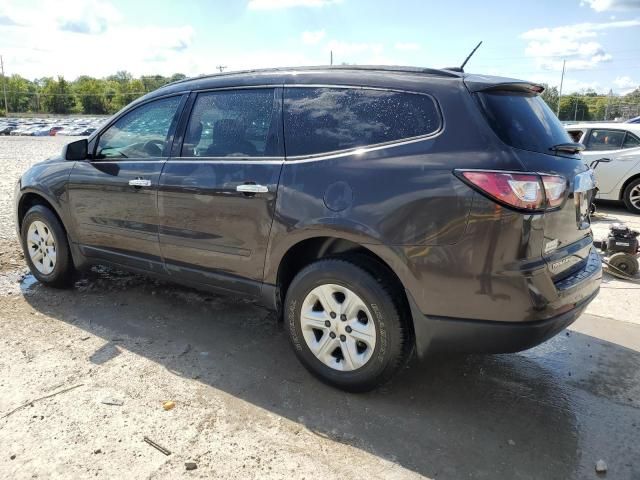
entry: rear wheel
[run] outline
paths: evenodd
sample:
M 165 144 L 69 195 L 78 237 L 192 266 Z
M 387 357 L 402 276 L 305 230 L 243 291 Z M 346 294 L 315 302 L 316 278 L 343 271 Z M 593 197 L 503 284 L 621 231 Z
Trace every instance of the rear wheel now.
M 73 268 L 66 234 L 60 222 L 50 209 L 41 205 L 36 205 L 29 209 L 22 221 L 21 234 L 22 245 L 26 261 L 32 274 L 43 284 L 56 287 L 68 286 L 72 278 Z
M 409 328 L 401 311 L 402 306 L 395 302 L 389 285 L 382 279 L 377 279 L 365 269 L 347 260 L 339 259 L 329 259 L 316 262 L 306 267 L 296 275 L 287 292 L 285 303 L 285 316 L 290 340 L 299 359 L 309 371 L 325 382 L 348 391 L 368 391 L 389 380 L 404 363 L 405 357 L 412 350 L 406 346 L 411 341 Z
M 631 182 L 625 189 L 623 195 L 623 199 L 627 209 L 633 213 L 640 214 L 640 178 Z

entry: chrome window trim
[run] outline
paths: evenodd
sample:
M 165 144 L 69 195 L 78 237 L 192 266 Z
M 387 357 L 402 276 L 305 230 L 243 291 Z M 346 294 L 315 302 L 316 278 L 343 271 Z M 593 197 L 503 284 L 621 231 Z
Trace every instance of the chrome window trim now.
M 275 165 L 284 163 L 284 157 L 170 157 L 166 162 L 175 163 L 196 163 L 227 164 L 241 162 L 244 164 L 275 164 Z

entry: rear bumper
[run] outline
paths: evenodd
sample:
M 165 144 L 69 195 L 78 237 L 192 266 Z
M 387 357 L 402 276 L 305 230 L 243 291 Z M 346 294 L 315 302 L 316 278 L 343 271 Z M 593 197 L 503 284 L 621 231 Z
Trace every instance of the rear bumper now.
M 593 294 L 571 310 L 555 317 L 543 320 L 530 322 L 499 322 L 481 321 L 440 317 L 427 317 L 423 315 L 418 321 L 426 328 L 416 329 L 416 342 L 418 357 L 423 358 L 426 353 L 447 352 L 476 353 L 511 353 L 525 350 L 537 346 L 555 335 L 574 322 L 583 312 L 589 303 L 598 294 L 597 289 Z
M 427 315 L 421 312 L 408 291 L 407 293 L 413 318 L 417 352 L 419 357 L 423 357 L 427 352 L 512 353 L 528 349 L 540 344 L 558 333 L 576 320 L 598 293 L 602 274 L 601 260 L 594 247 L 585 265 L 581 270 L 555 284 L 555 298 L 548 298 L 545 308 L 538 310 L 540 317 L 537 319 L 522 321 L 531 314 L 526 305 L 522 305 L 522 318 L 515 318 L 511 321 L 498 321 L 466 319 Z

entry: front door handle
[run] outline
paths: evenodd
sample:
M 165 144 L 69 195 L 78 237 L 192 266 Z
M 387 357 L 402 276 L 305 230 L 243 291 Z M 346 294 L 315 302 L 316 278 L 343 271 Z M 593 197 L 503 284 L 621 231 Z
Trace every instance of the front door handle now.
M 244 193 L 250 193 L 254 194 L 259 193 L 268 193 L 268 187 L 266 186 L 255 184 L 243 184 L 236 187 L 236 191 Z
M 147 179 L 145 179 L 138 177 L 138 178 L 130 180 L 129 179 L 129 184 L 130 186 L 139 187 L 147 187 L 151 186 L 151 181 Z

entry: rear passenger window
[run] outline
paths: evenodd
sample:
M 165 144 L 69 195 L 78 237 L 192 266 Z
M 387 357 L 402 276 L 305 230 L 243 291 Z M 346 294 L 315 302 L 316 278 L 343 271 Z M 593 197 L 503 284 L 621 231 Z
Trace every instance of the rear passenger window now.
M 288 156 L 311 155 L 378 144 L 432 134 L 440 129 L 440 117 L 437 107 L 430 96 L 419 94 L 368 89 L 342 88 L 312 88 L 303 87 L 286 89 L 284 113 L 285 125 L 286 151 Z
M 613 130 L 609 130 L 595 129 L 591 131 L 587 145 L 587 150 L 614 150 L 622 148 L 623 139 L 625 135 L 625 131 Z
M 640 139 L 634 135 L 629 132 L 627 132 L 625 138 L 622 148 L 624 149 L 627 148 L 635 148 L 640 147 Z
M 181 152 L 181 157 L 253 157 L 270 156 L 276 154 L 278 138 L 274 107 L 274 89 L 249 89 L 245 90 L 208 92 L 199 94 L 193 107 Z

